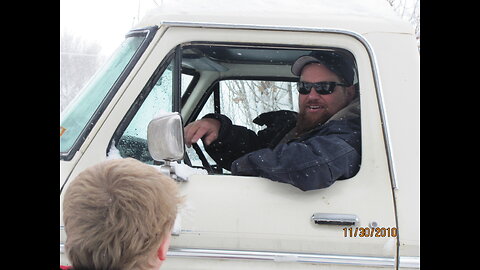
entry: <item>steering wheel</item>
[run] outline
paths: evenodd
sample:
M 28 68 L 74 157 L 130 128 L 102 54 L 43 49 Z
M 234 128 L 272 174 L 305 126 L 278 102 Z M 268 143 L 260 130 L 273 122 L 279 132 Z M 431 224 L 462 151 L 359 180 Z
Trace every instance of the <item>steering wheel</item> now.
M 209 175 L 214 174 L 215 171 L 214 170 L 211 165 L 210 165 L 203 152 L 197 143 L 193 143 L 192 145 L 195 151 L 199 157 L 201 161 L 203 166 L 207 171 Z

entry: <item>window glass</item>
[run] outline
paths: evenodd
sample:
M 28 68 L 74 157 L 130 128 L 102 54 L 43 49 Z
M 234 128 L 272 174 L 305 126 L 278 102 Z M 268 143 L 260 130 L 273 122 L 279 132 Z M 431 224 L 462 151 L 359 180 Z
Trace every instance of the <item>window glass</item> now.
M 173 70 L 173 60 L 167 67 L 161 76 L 156 81 L 148 95 L 142 102 L 142 104 L 121 137 L 117 145 L 119 152 L 122 157 L 131 157 L 147 163 L 154 163 L 148 151 L 147 140 L 147 128 L 150 121 L 165 112 L 172 112 L 172 108 Z
M 90 81 L 82 91 L 75 99 L 65 110 L 62 114 L 60 126 L 60 152 L 64 153 L 69 151 L 77 140 L 84 129 L 88 127 L 89 122 L 91 126 L 92 117 L 113 86 L 127 66 L 144 40 L 146 36 L 132 36 L 127 38 L 115 52 L 109 60 L 103 67 Z
M 148 94 L 143 101 L 139 100 L 142 104 L 123 133 L 116 145 L 120 155 L 123 157 L 132 157 L 146 163 L 154 163 L 148 151 L 147 140 L 147 129 L 149 122 L 153 119 L 166 112 L 172 112 L 173 106 L 172 94 L 173 90 L 173 68 L 174 64 L 172 60 L 160 77 L 156 80 Z M 186 89 L 192 80 L 193 76 L 185 74 L 182 74 L 182 90 Z

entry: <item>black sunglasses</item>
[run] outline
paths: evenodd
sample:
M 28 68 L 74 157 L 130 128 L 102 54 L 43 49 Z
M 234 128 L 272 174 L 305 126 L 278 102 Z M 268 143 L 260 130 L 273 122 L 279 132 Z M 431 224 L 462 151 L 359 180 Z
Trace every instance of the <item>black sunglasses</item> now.
M 317 82 L 313 83 L 303 82 L 298 82 L 297 87 L 298 92 L 303 95 L 309 94 L 311 92 L 312 86 L 316 91 L 317 93 L 321 95 L 325 95 L 330 94 L 334 92 L 336 86 L 343 86 L 347 87 L 348 85 L 342 83 L 334 82 Z

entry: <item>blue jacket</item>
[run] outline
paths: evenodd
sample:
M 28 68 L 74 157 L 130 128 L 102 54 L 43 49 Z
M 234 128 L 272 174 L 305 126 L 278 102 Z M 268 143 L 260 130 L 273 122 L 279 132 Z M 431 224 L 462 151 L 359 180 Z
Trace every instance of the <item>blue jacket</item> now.
M 280 182 L 288 183 L 304 191 L 325 188 L 331 185 L 337 180 L 347 179 L 355 175 L 360 168 L 361 156 L 361 132 L 359 106 L 358 100 L 335 115 L 325 123 L 318 126 L 302 136 L 284 143 L 279 143 L 282 138 L 295 126 L 297 113 L 289 111 L 280 111 L 263 114 L 256 118 L 253 122 L 267 125 L 267 128 L 256 133 L 243 127 L 234 125 L 226 116 L 218 114 L 211 114 L 204 117 L 218 119 L 221 123 L 221 128 L 217 139 L 205 149 L 213 159 L 221 166 L 236 175 L 257 176 L 263 177 Z

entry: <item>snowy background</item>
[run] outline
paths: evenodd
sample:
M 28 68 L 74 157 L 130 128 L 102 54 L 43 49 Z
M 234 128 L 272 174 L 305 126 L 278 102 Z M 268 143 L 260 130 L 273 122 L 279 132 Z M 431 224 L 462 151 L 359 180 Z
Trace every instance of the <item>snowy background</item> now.
M 164 2 L 172 0 L 60 0 L 60 112 L 68 105 L 99 67 L 103 64 L 124 38 L 125 34 L 144 16 L 147 11 L 160 5 Z M 420 47 L 420 0 L 385 0 L 389 3 L 399 16 L 411 23 L 415 28 L 419 49 Z M 277 0 L 281 1 L 295 1 L 293 0 Z

